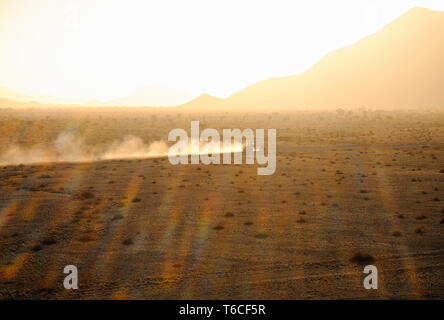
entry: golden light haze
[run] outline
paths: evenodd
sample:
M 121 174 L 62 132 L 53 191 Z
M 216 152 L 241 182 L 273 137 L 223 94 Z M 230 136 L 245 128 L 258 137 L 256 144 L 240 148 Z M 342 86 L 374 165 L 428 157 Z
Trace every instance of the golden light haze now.
M 205 92 L 220 97 L 226 97 L 255 82 L 272 77 L 296 74 L 308 69 L 328 52 L 348 45 L 376 31 L 411 8 L 418 6 L 444 11 L 444 2 L 440 0 L 420 1 L 409 0 L 387 1 L 194 1 L 39 0 L 0 0 L 0 42 L 3 48 L 0 52 L 0 85 L 35 97 L 52 97 L 68 102 L 84 102 L 94 99 L 105 101 L 119 98 L 146 87 L 154 89 L 142 96 L 153 105 L 174 105 L 182 103 Z

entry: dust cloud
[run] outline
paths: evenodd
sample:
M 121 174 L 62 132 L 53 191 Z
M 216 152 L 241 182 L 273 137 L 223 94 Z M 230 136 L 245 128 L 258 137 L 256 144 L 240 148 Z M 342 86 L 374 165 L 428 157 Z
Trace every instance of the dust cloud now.
M 136 159 L 166 157 L 168 156 L 169 145 L 162 140 L 153 142 L 148 144 L 144 142 L 142 138 L 132 135 L 126 135 L 123 139 L 115 140 L 106 146 L 100 145 L 90 145 L 86 144 L 83 138 L 71 132 L 62 131 L 54 141 L 47 146 L 35 146 L 25 147 L 19 144 L 12 144 L 0 157 L 0 165 L 36 164 L 40 163 L 63 162 L 86 162 L 119 159 Z M 221 145 L 218 153 L 223 153 L 242 152 L 246 145 L 233 142 L 228 149 Z M 191 155 L 191 140 L 187 148 L 183 149 L 178 155 L 188 154 Z M 203 147 L 207 144 L 198 141 L 200 155 L 203 151 Z M 215 153 L 213 149 L 209 149 L 209 153 Z
M 81 137 L 77 136 L 71 132 L 63 132 L 59 134 L 52 144 L 46 147 L 35 146 L 27 148 L 16 144 L 9 147 L 0 157 L 0 165 L 23 164 L 41 163 L 52 162 L 85 162 L 116 159 L 133 158 L 146 158 L 166 156 L 169 148 L 165 142 L 161 141 L 155 141 L 150 144 L 146 144 L 140 137 L 129 135 L 120 140 L 113 141 L 105 150 L 100 145 L 87 145 Z

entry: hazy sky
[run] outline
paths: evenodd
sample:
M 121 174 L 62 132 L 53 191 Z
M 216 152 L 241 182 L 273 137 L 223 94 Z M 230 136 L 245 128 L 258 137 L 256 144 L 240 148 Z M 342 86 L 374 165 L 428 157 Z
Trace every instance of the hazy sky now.
M 0 0 L 0 85 L 31 95 L 104 100 L 126 95 L 131 91 L 147 85 L 164 86 L 185 90 L 193 96 L 203 92 L 224 97 L 256 81 L 275 76 L 288 75 L 304 71 L 329 51 L 350 44 L 366 35 L 374 32 L 412 7 L 419 6 L 444 11 L 444 0 L 384 0 L 296 1 L 225 0 L 221 1 L 197 0 L 118 1 L 114 0 Z

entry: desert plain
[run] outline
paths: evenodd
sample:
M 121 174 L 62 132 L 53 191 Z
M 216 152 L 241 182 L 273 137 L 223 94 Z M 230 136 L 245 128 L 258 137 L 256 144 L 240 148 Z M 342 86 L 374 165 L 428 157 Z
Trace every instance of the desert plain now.
M 65 108 L 61 109 L 2 109 L 0 115 L 0 299 L 442 299 L 444 295 L 444 112 L 430 110 L 413 111 L 349 110 L 300 112 L 231 112 L 195 113 L 182 110 L 146 108 Z M 191 120 L 199 120 L 202 128 L 277 129 L 277 164 L 275 174 L 267 176 L 257 175 L 257 165 L 171 165 L 167 157 L 125 156 L 124 150 L 107 159 L 91 159 L 91 153 L 108 150 L 128 137 L 137 137 L 136 146 L 167 142 L 168 132 L 175 128 L 189 129 Z M 78 268 L 79 286 L 78 290 L 66 290 L 63 285 L 65 265 L 74 265 Z M 378 290 L 368 290 L 363 287 L 364 265 L 376 265 L 378 272 Z M 47 149 L 62 153 L 67 146 L 59 147 L 61 134 L 69 134 L 68 149 L 72 158 L 47 156 Z

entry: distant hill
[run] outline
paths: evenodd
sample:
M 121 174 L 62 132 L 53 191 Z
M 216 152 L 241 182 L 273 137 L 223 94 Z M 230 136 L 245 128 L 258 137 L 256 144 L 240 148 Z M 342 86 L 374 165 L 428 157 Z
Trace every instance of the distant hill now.
M 101 103 L 100 105 L 105 106 L 170 106 L 179 105 L 192 98 L 190 94 L 184 91 L 178 89 L 160 85 L 153 85 L 141 88 L 129 94 L 128 96 Z
M 261 81 L 235 93 L 222 103 L 218 100 L 217 105 L 208 102 L 207 109 L 221 108 L 225 110 L 240 109 L 269 110 L 292 109 L 320 109 L 368 107 L 386 109 L 401 109 L 423 107 L 439 107 L 444 109 L 444 13 L 421 8 L 416 8 L 409 11 L 377 32 L 351 45 L 328 54 L 305 73 L 284 77 L 274 78 Z
M 213 107 L 217 107 L 219 104 L 224 102 L 224 99 L 218 98 L 204 93 L 196 98 L 180 106 L 182 108 L 197 110 L 206 110 L 209 106 Z
M 82 105 L 78 104 L 62 104 L 48 103 L 44 103 L 36 101 L 30 101 L 26 102 L 11 100 L 8 99 L 0 98 L 0 108 L 4 109 L 9 108 L 26 109 L 37 108 L 35 109 L 42 108 L 46 109 L 59 108 L 75 108 L 82 107 Z
M 31 101 L 34 99 L 33 98 L 10 89 L 4 87 L 0 87 L 0 98 L 17 101 L 22 102 L 26 102 Z
M 19 103 L 27 103 L 26 106 L 33 105 L 37 106 L 40 104 L 51 105 L 56 105 L 67 104 L 71 105 L 76 104 L 80 101 L 73 99 L 68 99 L 56 98 L 48 96 L 34 97 L 25 95 L 13 90 L 4 87 L 0 87 L 0 98 L 4 101 L 1 103 L 13 104 L 23 106 Z
M 42 107 L 47 105 L 43 104 L 33 101 L 25 102 L 12 100 L 1 98 L 0 99 L 0 108 L 27 108 Z

